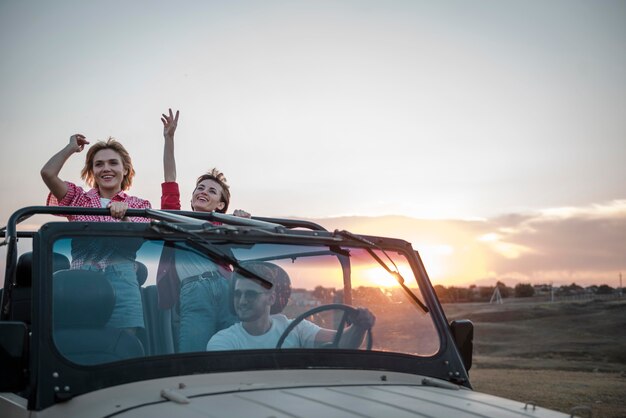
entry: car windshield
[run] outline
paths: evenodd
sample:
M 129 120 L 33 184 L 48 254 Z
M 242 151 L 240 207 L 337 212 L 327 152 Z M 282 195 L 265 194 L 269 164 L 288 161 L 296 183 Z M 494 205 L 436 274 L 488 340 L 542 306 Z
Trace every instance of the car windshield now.
M 440 339 L 430 314 L 419 305 L 423 298 L 406 255 L 397 249 L 366 249 L 361 245 L 300 244 L 288 243 L 231 242 L 223 237 L 207 236 L 200 243 L 182 235 L 165 239 L 149 239 L 126 236 L 98 236 L 93 234 L 88 236 L 63 236 L 53 243 L 54 259 L 52 276 L 53 338 L 57 351 L 73 363 L 84 365 L 103 364 L 131 358 L 192 352 L 224 353 L 231 350 L 322 349 L 348 349 L 384 351 L 429 357 L 437 353 L 440 347 Z M 395 266 L 404 279 L 404 287 L 400 285 L 398 276 L 390 273 L 380 260 Z

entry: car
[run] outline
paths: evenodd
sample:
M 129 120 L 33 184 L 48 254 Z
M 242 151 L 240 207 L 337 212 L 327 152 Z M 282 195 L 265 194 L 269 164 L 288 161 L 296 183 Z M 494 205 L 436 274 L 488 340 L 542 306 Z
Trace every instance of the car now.
M 418 252 L 405 240 L 361 235 L 343 230 L 329 231 L 317 224 L 303 220 L 270 218 L 238 218 L 224 214 L 130 209 L 127 215 L 144 218 L 147 222 L 69 222 L 54 219 L 31 231 L 20 230 L 19 224 L 34 215 L 107 215 L 106 209 L 31 206 L 12 214 L 5 228 L 6 262 L 0 321 L 0 417 L 142 417 L 146 416 L 209 417 L 393 417 L 416 416 L 443 417 L 561 417 L 562 413 L 473 391 L 469 375 L 472 364 L 473 324 L 467 320 L 448 321 L 434 291 Z M 229 330 L 246 324 L 241 309 L 264 293 L 273 318 L 285 318 L 288 326 L 277 341 L 266 347 L 213 345 L 217 339 L 228 342 Z M 182 302 L 181 275 L 192 268 L 192 261 L 212 274 L 192 275 L 193 280 L 227 284 L 221 299 L 201 299 L 201 306 L 227 306 L 219 318 L 234 317 L 232 324 L 221 324 L 207 334 L 208 320 L 180 320 L 191 308 Z M 123 295 L 106 274 L 108 266 L 132 262 L 132 288 L 139 288 L 143 327 L 116 327 L 108 325 Z M 198 349 L 184 349 L 180 336 L 191 331 L 203 334 Z M 312 330 L 310 343 L 292 343 L 304 322 Z M 246 280 L 266 289 L 256 292 L 237 287 Z M 358 312 L 368 312 L 370 321 L 358 327 Z M 317 341 L 321 334 L 331 337 Z

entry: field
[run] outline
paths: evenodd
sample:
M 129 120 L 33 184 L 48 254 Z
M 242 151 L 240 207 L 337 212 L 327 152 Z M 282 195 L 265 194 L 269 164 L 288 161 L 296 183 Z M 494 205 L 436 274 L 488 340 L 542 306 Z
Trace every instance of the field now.
M 607 301 L 594 300 L 582 302 L 535 302 L 531 300 L 505 299 L 504 304 L 469 303 L 465 304 L 445 304 L 444 309 L 449 320 L 464 318 L 472 320 L 475 326 L 474 343 L 474 363 L 470 373 L 470 379 L 475 390 L 518 400 L 569 413 L 576 407 L 580 416 L 603 417 L 626 417 L 626 299 Z

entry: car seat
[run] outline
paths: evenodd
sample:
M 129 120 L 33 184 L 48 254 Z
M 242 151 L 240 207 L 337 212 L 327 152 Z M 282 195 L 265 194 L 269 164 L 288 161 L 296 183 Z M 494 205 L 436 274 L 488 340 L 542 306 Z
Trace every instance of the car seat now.
M 156 285 L 152 285 L 141 288 L 142 301 L 144 310 L 145 331 L 139 334 L 145 341 L 144 346 L 148 355 L 170 354 L 175 352 L 173 324 L 172 318 L 175 313 L 175 308 L 165 309 L 158 308 L 158 294 Z
M 147 279 L 148 275 L 148 270 L 145 264 L 141 262 L 137 261 L 135 261 L 135 265 L 137 280 L 139 287 L 143 286 Z
M 129 358 L 144 356 L 144 349 L 139 339 L 127 330 L 105 327 L 113 311 L 115 303 L 115 291 L 104 273 L 97 271 L 75 270 L 62 270 L 55 273 L 53 277 L 53 309 L 54 341 L 58 350 L 68 359 L 78 364 L 101 364 Z
M 24 322 L 30 326 L 31 320 L 32 290 L 32 268 L 33 252 L 26 252 L 19 257 L 16 268 L 16 275 L 15 286 L 12 290 L 11 297 L 10 320 Z M 53 253 L 53 272 L 64 269 L 68 269 L 71 265 L 68 259 L 65 255 L 58 253 Z

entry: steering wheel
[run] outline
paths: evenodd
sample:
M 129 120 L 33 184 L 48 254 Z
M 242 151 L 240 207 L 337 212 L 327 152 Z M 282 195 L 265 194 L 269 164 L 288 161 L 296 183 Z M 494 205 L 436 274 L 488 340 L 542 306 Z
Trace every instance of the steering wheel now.
M 295 328 L 299 324 L 306 318 L 312 315 L 322 312 L 333 310 L 343 311 L 343 314 L 337 328 L 336 334 L 332 342 L 328 347 L 331 348 L 338 348 L 342 336 L 349 316 L 353 316 L 357 314 L 357 309 L 351 306 L 343 304 L 328 304 L 313 308 L 304 312 L 292 320 L 279 339 L 275 348 L 280 349 L 287 337 Z M 373 344 L 372 328 L 370 326 L 366 331 L 367 342 L 366 343 L 366 349 L 371 351 Z

